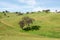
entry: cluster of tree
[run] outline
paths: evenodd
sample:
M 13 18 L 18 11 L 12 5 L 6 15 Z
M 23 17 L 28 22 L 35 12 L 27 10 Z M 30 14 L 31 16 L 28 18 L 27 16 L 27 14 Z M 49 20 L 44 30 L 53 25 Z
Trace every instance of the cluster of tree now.
M 30 27 L 31 23 L 32 25 L 35 20 L 31 18 L 27 17 L 23 17 L 21 21 L 19 23 L 21 29 L 24 30 L 28 31 L 29 30 L 38 30 L 39 28 L 39 26 L 34 26 Z
M 8 15 L 5 13 L 9 13 L 10 12 L 6 10 L 2 12 L 6 17 Z
M 49 12 L 51 11 L 48 9 L 46 10 L 42 10 L 42 12 L 50 13 Z
M 31 12 L 26 12 L 26 14 L 29 14 Z
M 19 12 L 14 12 L 19 15 L 23 15 L 23 13 Z
M 8 13 L 10 12 L 6 10 L 4 11 L 2 12 L 4 13 Z
M 25 13 L 18 12 L 14 12 L 19 15 L 23 15 Z M 3 12 L 5 16 L 8 14 L 5 14 L 10 12 L 6 10 L 4 11 Z M 46 10 L 41 10 L 43 11 L 42 12 L 46 12 L 47 13 L 51 11 L 48 9 Z M 26 12 L 26 14 L 32 13 L 36 13 L 34 12 Z M 41 11 L 37 11 L 37 12 L 41 12 Z
M 56 10 L 55 11 L 56 13 L 60 13 L 60 11 Z
M 26 14 L 31 14 L 36 12 L 26 12 Z
M 56 12 L 59 13 L 60 13 L 60 11 Z

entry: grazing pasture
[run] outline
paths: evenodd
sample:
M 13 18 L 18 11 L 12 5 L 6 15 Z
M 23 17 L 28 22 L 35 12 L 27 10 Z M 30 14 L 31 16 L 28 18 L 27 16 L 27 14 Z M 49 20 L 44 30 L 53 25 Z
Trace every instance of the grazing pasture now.
M 5 17 L 3 13 L 0 13 L 0 40 L 60 40 L 60 14 L 59 13 L 53 13 L 53 12 L 45 13 L 45 12 L 34 12 L 35 13 L 23 14 L 23 15 L 19 15 L 15 13 L 6 13 L 6 16 Z M 35 26 L 38 26 L 39 27 L 39 30 L 33 30 L 34 31 L 30 30 L 30 31 L 25 31 L 21 29 L 19 23 L 23 17 L 27 16 L 35 20 L 33 23 L 33 24 L 30 25 L 30 27 L 33 26 L 35 27 Z M 9 16 L 9 17 L 8 17 Z M 39 26 L 40 26 L 40 27 Z

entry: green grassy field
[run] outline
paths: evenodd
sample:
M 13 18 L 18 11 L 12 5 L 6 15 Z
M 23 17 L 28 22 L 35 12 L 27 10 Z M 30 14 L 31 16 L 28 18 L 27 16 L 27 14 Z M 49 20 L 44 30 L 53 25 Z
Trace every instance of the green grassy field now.
M 7 16 L 4 16 L 3 13 L 0 13 L 0 40 L 41 40 L 39 39 L 44 40 L 60 40 L 60 14 L 56 13 L 40 13 L 26 14 L 18 16 L 17 14 L 11 13 L 7 13 Z M 27 31 L 22 31 L 19 25 L 20 24 L 18 24 L 22 17 L 25 17 L 23 16 L 28 16 L 34 19 L 35 19 L 35 21 L 33 25 L 39 25 L 40 26 L 40 30 L 35 31 L 31 31 L 25 32 Z M 7 17 L 8 16 L 10 17 Z

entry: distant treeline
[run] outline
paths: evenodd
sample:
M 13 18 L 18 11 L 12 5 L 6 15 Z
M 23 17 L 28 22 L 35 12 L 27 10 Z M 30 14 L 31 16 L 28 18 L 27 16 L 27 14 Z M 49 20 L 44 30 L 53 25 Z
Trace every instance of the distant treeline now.
M 36 13 L 36 12 L 28 12 L 24 13 L 20 12 L 11 12 L 7 10 L 3 11 L 2 10 L 2 14 L 3 12 L 6 17 L 7 13 L 15 13 L 19 15 L 27 14 L 32 13 L 30 14 L 35 13 Z M 42 12 L 49 13 L 51 12 L 50 9 L 46 9 L 48 10 L 37 11 L 37 12 L 38 13 Z M 55 13 L 60 13 L 60 11 L 55 10 Z

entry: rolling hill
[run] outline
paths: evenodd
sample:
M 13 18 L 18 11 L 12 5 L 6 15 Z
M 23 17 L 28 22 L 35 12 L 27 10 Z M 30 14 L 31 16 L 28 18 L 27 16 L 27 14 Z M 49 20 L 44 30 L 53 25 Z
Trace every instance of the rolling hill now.
M 18 15 L 14 13 L 7 13 L 7 16 L 4 16 L 3 13 L 0 13 L 0 40 L 40 40 L 40 39 L 43 40 L 60 40 L 60 14 L 56 13 L 46 13 L 42 12 L 42 13 L 35 12 L 35 13 L 26 14 L 20 15 Z M 28 16 L 34 19 L 35 19 L 35 21 L 33 25 L 37 25 L 40 26 L 40 30 L 34 31 L 28 31 L 28 32 L 21 30 L 20 26 L 18 25 L 20 24 L 18 24 L 22 17 L 25 17 L 23 16 Z M 9 17 L 8 18 L 8 16 L 9 16 Z M 31 39 L 31 38 L 32 38 L 33 39 Z

